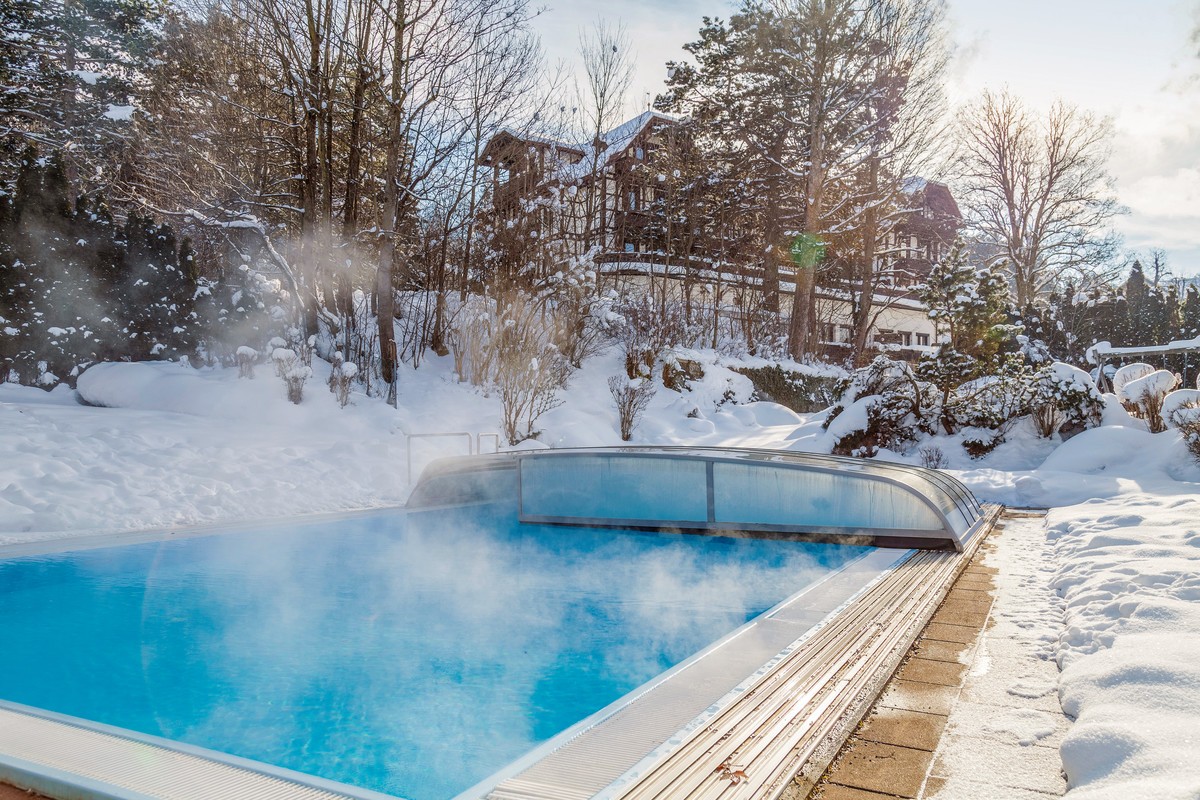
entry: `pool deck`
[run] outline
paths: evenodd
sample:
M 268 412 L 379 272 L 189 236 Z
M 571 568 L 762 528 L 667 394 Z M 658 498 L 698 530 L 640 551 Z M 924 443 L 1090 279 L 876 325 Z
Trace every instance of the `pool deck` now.
M 1040 535 L 1041 512 L 1007 512 L 963 573 L 868 716 L 850 738 L 810 795 L 813 800 L 990 800 L 1042 800 L 1063 795 L 1066 789 L 1057 748 L 1069 725 L 1053 691 L 1057 678 L 1056 664 L 1009 618 L 1009 610 L 1019 602 L 1014 585 L 1021 584 L 1020 594 L 1050 591 L 1032 568 L 1011 557 L 1007 560 L 1005 586 L 997 585 L 998 566 L 991 563 L 1000 549 L 1019 554 L 1022 538 Z

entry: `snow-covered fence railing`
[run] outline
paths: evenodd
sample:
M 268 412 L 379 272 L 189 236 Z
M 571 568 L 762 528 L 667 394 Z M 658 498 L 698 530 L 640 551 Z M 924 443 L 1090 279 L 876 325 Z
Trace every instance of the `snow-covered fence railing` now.
M 1095 364 L 1097 368 L 1097 385 L 1103 392 L 1105 383 L 1109 381 L 1105 373 L 1106 363 L 1112 360 L 1131 357 L 1136 357 L 1182 355 L 1185 359 L 1185 364 L 1190 366 L 1192 356 L 1196 355 L 1196 363 L 1200 365 L 1200 336 L 1186 340 L 1176 340 L 1164 345 L 1158 345 L 1135 347 L 1114 347 L 1107 341 L 1099 342 L 1088 348 L 1085 355 L 1089 363 Z M 1110 384 L 1107 391 L 1113 391 L 1114 387 Z

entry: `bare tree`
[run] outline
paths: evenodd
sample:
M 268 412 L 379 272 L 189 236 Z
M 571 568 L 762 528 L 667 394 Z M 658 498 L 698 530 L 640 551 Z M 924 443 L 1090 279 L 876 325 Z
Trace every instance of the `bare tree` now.
M 911 196 L 904 183 L 933 161 L 945 132 L 944 76 L 948 55 L 944 27 L 945 5 L 938 0 L 886 0 L 872 4 L 867 11 L 873 46 L 868 63 L 866 115 L 869 123 L 868 156 L 855 187 L 861 193 L 862 221 L 858 231 L 859 257 L 851 259 L 850 297 L 853 334 L 851 357 L 857 363 L 866 349 L 869 332 L 881 312 L 889 306 L 889 300 L 876 294 L 880 284 L 896 284 L 890 266 L 893 259 L 883 243 L 907 210 Z
M 614 128 L 623 113 L 625 98 L 632 80 L 634 63 L 629 36 L 623 25 L 611 26 L 601 19 L 580 35 L 580 53 L 583 63 L 585 80 L 582 87 L 577 87 L 581 131 L 590 145 L 585 157 L 587 172 L 582 188 L 583 195 L 580 212 L 583 223 L 581 252 L 601 243 L 595 239 L 603 233 L 607 182 L 604 167 L 610 155 L 604 134 Z
M 1095 271 L 1113 256 L 1118 239 L 1106 228 L 1119 211 L 1107 169 L 1112 129 L 1109 122 L 1061 101 L 1056 103 L 1045 117 L 1034 115 L 1012 94 L 986 92 L 962 119 L 959 130 L 961 152 L 958 161 L 970 225 L 986 240 L 996 246 L 1010 268 L 1018 306 L 1023 308 L 1069 279 L 1078 287 L 1090 284 Z
M 387 401 L 395 406 L 397 351 L 393 327 L 395 314 L 394 279 L 397 264 L 411 270 L 417 245 L 416 234 L 420 205 L 427 183 L 460 149 L 470 131 L 463 118 L 470 105 L 472 59 L 479 46 L 500 31 L 520 31 L 527 18 L 527 0 L 373 0 L 383 28 L 381 34 L 389 46 L 385 61 L 386 83 L 381 86 L 381 105 L 386 111 L 382 200 L 381 237 L 375 283 L 382 379 L 387 386 Z

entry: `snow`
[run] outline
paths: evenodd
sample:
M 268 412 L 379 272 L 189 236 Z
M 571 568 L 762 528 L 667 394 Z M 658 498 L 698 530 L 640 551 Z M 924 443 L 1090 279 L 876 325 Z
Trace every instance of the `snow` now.
M 116 121 L 128 121 L 132 119 L 133 114 L 136 109 L 134 105 L 119 105 L 109 104 L 106 111 L 102 116 L 105 118 Z
M 1141 402 L 1145 398 L 1164 397 L 1178 384 L 1178 377 L 1172 372 L 1165 370 L 1157 370 L 1123 384 L 1117 394 L 1123 401 L 1133 403 Z
M 1071 798 L 1106 800 L 1196 798 L 1200 778 L 1200 597 L 1200 471 L 1175 428 L 1154 435 L 1106 394 L 1102 425 L 1063 441 L 1039 438 L 1026 421 L 1007 431 L 1003 445 L 981 460 L 968 459 L 960 444 L 970 431 L 919 442 L 943 450 L 950 471 L 985 501 L 1052 508 L 1043 529 L 1035 527 L 1004 571 L 1029 601 L 1013 604 L 1009 621 L 1035 639 L 1052 673 L 1012 678 L 1003 690 L 1028 708 L 989 721 L 994 733 L 1060 754 Z M 418 370 L 401 370 L 399 410 L 363 395 L 358 385 L 344 410 L 327 388 L 330 366 L 316 357 L 301 404 L 288 403 L 284 380 L 263 370 L 255 379 L 237 379 L 238 369 L 195 369 L 175 363 L 99 364 L 80 375 L 77 390 L 0 386 L 0 543 L 133 529 L 151 529 L 399 505 L 410 491 L 409 458 L 415 475 L 430 458 L 467 452 L 467 436 L 409 439 L 416 433 L 492 433 L 500 428 L 500 400 L 455 379 L 452 359 L 432 357 Z M 867 396 L 849 405 L 826 432 L 821 427 L 828 413 L 801 415 L 773 403 L 751 402 L 752 384 L 732 368 L 754 364 L 705 351 L 680 351 L 676 356 L 702 364 L 705 374 L 680 393 L 658 386 L 631 443 L 752 446 L 827 453 L 841 430 L 862 423 Z M 565 402 L 536 421 L 543 434 L 521 447 L 620 445 L 621 441 L 607 379 L 624 373 L 622 356 L 613 350 L 587 361 L 562 392 Z M 1074 719 L 1056 751 L 1045 746 L 1048 724 L 1043 704 L 1057 702 Z M 920 464 L 919 447 L 905 454 L 880 451 L 881 458 Z M 1082 372 L 1055 366 L 1052 371 L 1061 382 L 1080 383 Z M 1167 395 L 1176 405 L 1197 397 L 1195 389 Z
M 1133 347 L 1113 347 L 1109 341 L 1098 342 L 1087 349 L 1086 357 L 1089 362 L 1095 364 L 1098 356 L 1154 355 L 1167 353 L 1200 350 L 1200 336 L 1185 340 L 1174 340 L 1166 345 Z

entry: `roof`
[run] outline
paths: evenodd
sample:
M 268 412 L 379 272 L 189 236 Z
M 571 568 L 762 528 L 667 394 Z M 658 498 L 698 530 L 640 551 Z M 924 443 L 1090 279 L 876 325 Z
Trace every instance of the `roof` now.
M 605 166 L 624 152 L 644 130 L 654 123 L 673 124 L 679 122 L 679 118 L 653 110 L 648 110 L 601 134 L 596 142 L 572 144 L 505 127 L 496 132 L 488 142 L 480 156 L 480 164 L 490 163 L 495 151 L 509 142 L 518 142 L 540 147 L 549 147 L 583 156 L 579 161 L 565 166 L 564 177 L 581 177 L 594 162 L 597 149 L 604 155 L 602 162 Z
M 913 198 L 913 205 L 920 209 L 926 216 L 932 219 L 958 222 L 962 220 L 962 214 L 950 189 L 946 184 L 916 176 L 904 179 L 901 190 Z

